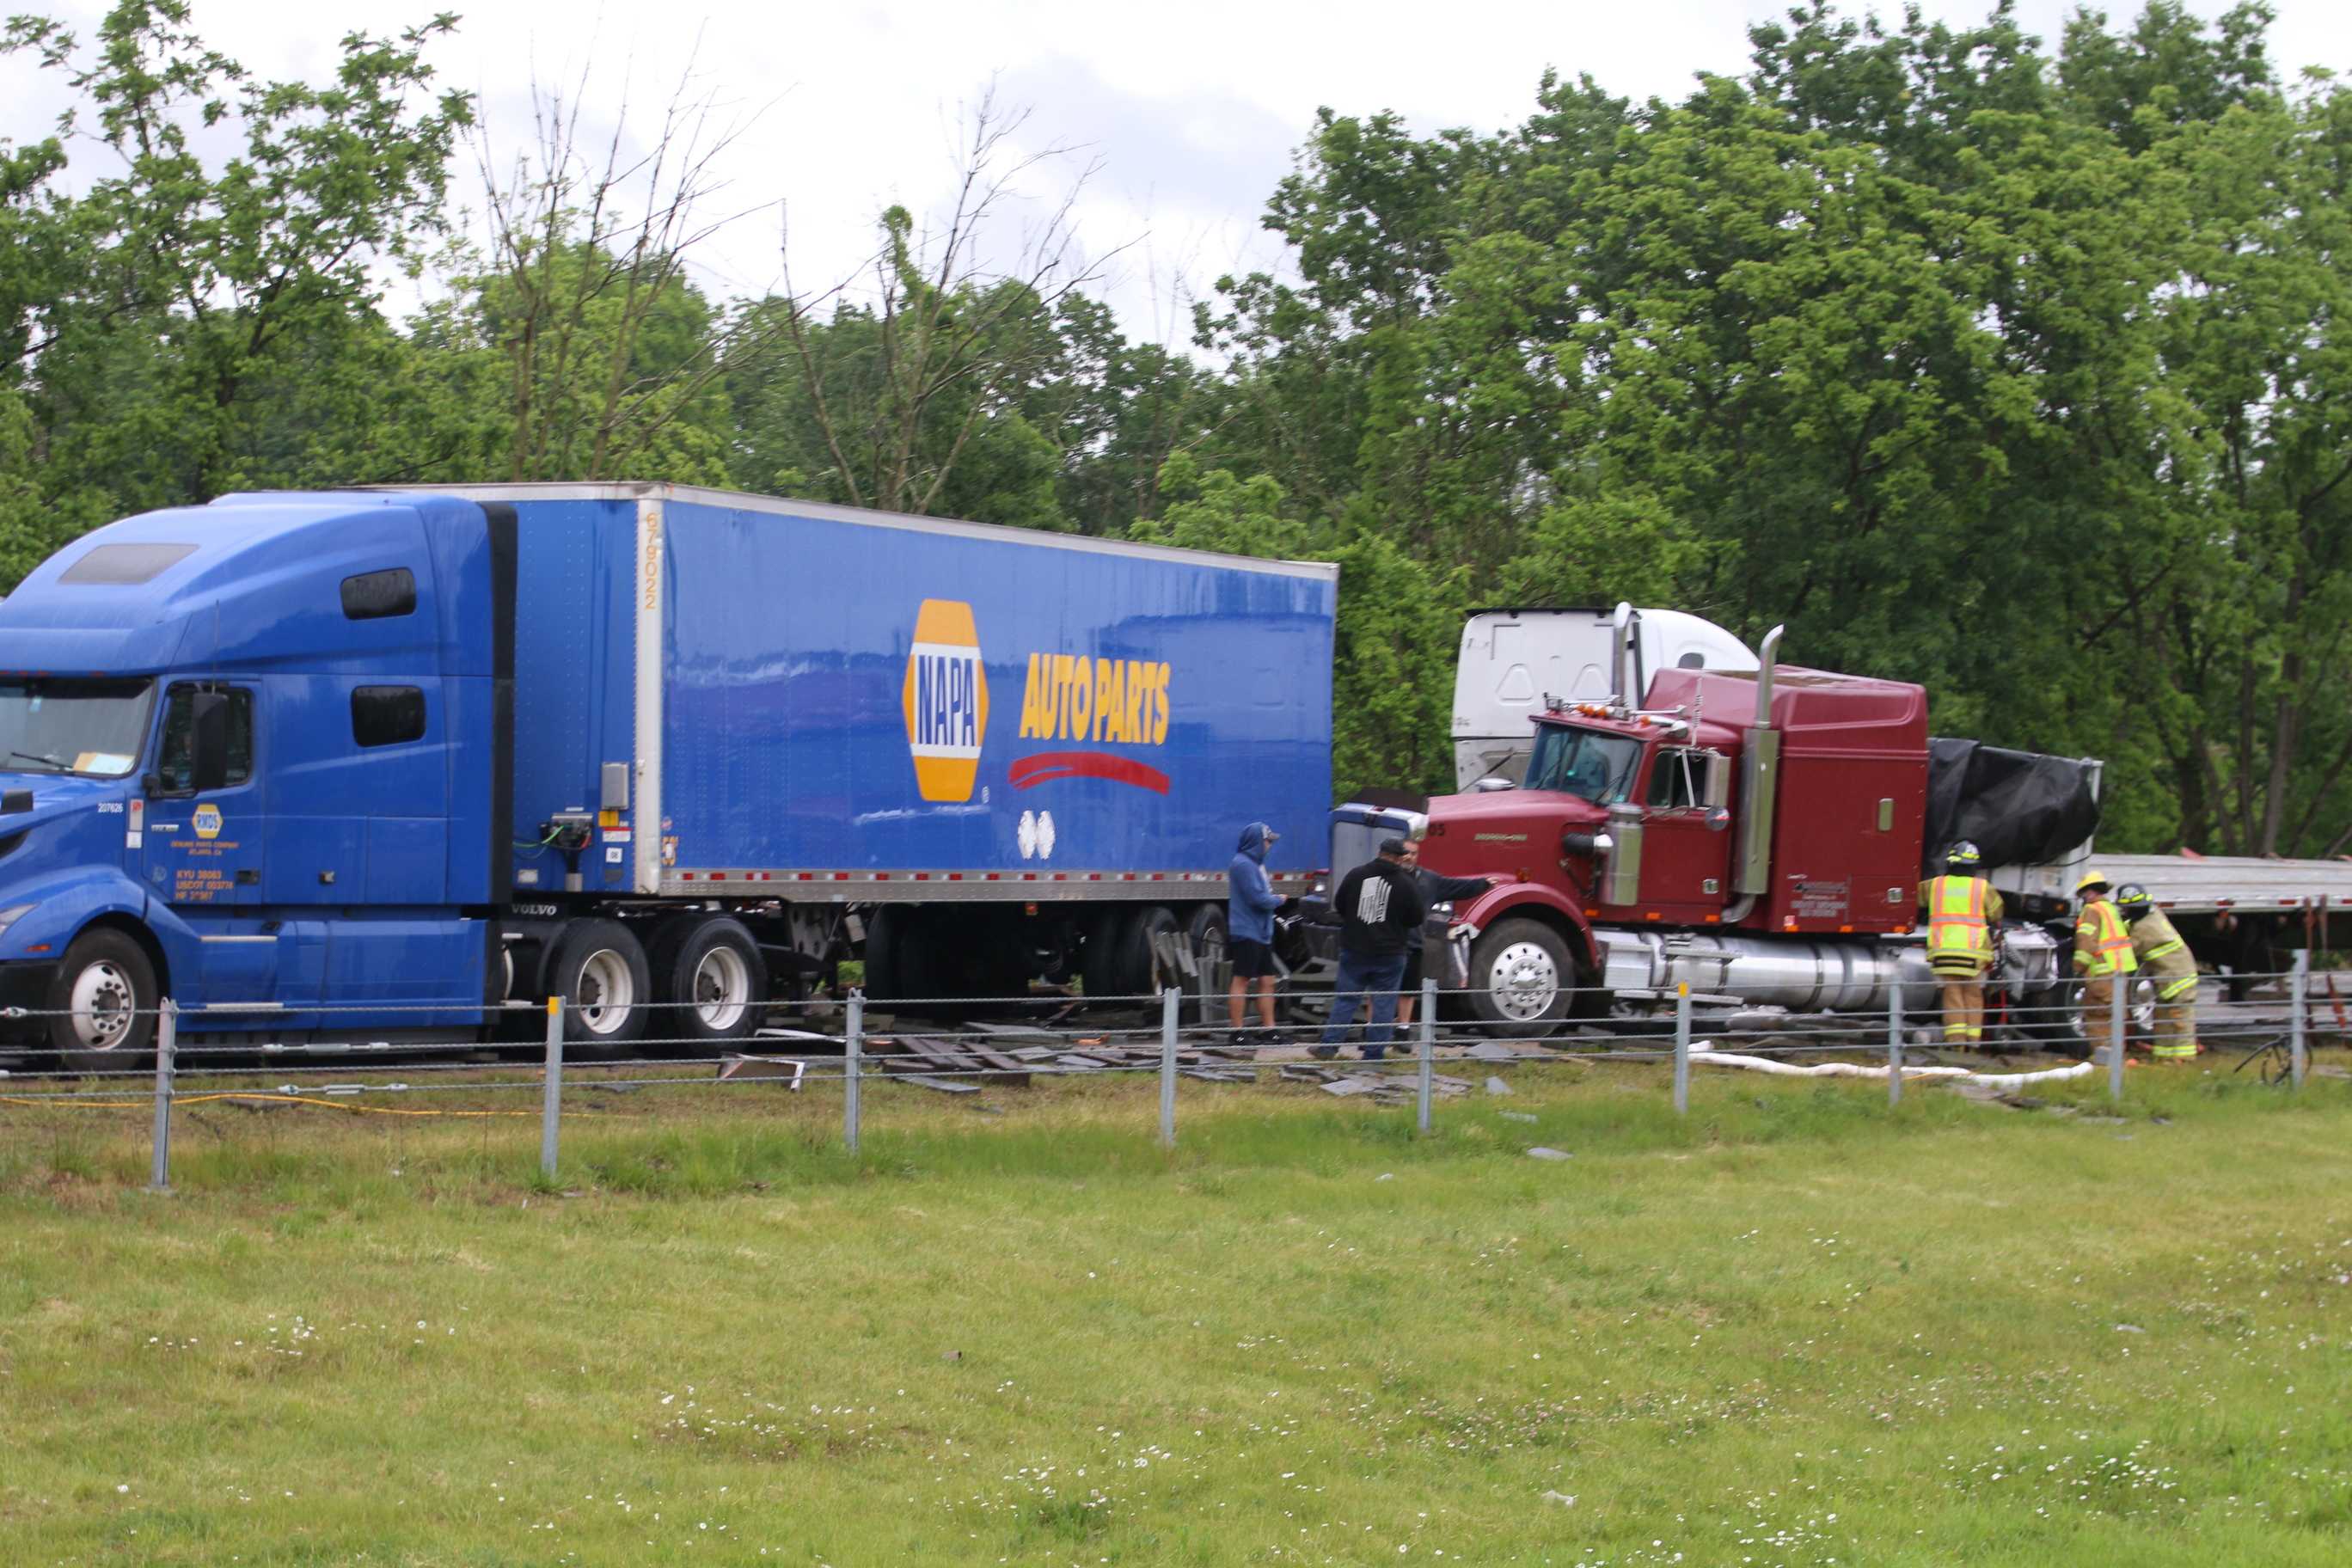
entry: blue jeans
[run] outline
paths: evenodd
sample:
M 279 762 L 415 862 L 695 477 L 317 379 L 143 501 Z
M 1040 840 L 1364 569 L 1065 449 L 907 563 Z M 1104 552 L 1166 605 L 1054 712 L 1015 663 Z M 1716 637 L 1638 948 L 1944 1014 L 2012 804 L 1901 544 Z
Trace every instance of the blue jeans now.
M 1370 1021 L 1364 1029 L 1364 1059 L 1379 1059 L 1393 1037 L 1399 989 L 1406 962 L 1402 953 L 1388 958 L 1361 958 L 1343 953 L 1339 962 L 1332 1008 L 1320 1044 L 1335 1047 L 1343 1043 L 1366 992 L 1370 994 Z

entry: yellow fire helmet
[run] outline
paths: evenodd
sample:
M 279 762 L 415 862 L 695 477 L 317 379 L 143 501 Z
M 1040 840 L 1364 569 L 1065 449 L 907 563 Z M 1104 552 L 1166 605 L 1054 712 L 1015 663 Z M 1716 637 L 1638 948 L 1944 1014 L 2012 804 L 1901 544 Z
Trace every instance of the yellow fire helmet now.
M 2094 868 L 2086 871 L 2076 884 L 2075 890 L 2076 896 L 2080 897 L 2095 889 L 2105 889 L 2109 886 L 2109 879 L 2103 871 Z

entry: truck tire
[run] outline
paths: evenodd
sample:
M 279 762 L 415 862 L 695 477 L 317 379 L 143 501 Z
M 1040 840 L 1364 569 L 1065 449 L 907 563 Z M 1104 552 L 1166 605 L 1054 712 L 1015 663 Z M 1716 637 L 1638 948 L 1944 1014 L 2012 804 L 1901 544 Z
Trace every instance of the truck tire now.
M 1030 942 L 1023 922 L 1008 919 L 1002 911 L 981 905 L 964 913 L 961 920 L 945 922 L 944 929 L 953 933 L 953 945 L 945 950 L 966 954 L 952 984 L 966 995 L 1013 1004 L 1030 998 L 1033 980 L 1041 968 L 1038 953 Z
M 67 1069 L 85 1073 L 131 1070 L 152 1046 L 160 995 L 152 963 L 141 943 L 122 931 L 100 926 L 85 931 L 70 943 L 52 982 L 45 1005 L 58 1016 L 48 1019 L 48 1041 Z
M 1204 904 L 1196 909 L 1187 925 L 1186 933 L 1197 966 L 1207 978 L 1209 988 L 1222 997 L 1230 979 L 1230 956 L 1226 908 L 1219 904 Z M 1196 992 L 1202 982 L 1196 976 L 1189 983 Z
M 1176 933 L 1182 928 L 1172 910 L 1157 905 L 1115 908 L 1107 911 L 1089 934 L 1084 962 L 1084 988 L 1087 998 L 1137 998 L 1154 993 L 1162 979 L 1155 955 L 1154 938 Z
M 2008 1041 L 2029 1047 L 2051 1047 L 2062 1054 L 2079 1056 L 2084 1048 L 2074 994 L 2055 984 L 2039 991 L 2006 994 L 2000 1000 L 2005 1021 L 1999 1027 Z M 1941 1017 L 1938 1004 L 1931 998 L 1921 1016 L 1930 1026 Z M 1991 1015 L 1993 998 L 1988 991 L 1988 1015 Z M 1996 1031 L 1989 1026 L 1989 1037 Z
M 560 933 L 548 970 L 549 991 L 565 1002 L 564 1037 L 567 1053 L 580 1059 L 603 1059 L 618 1056 L 646 1034 L 648 1006 L 653 995 L 649 967 L 639 940 L 625 924 L 610 920 L 592 919 L 572 922 Z
M 865 921 L 865 935 L 856 950 L 862 973 L 857 986 L 870 1002 L 899 994 L 899 946 L 891 910 L 887 907 L 874 910 Z
M 651 965 L 659 999 L 667 1005 L 653 1021 L 651 1033 L 664 1039 L 709 1046 L 750 1037 L 764 1019 L 769 974 L 755 936 L 740 921 L 725 915 L 680 920 L 656 932 Z
M 877 910 L 869 919 L 864 947 L 864 992 L 870 1002 L 895 1005 L 938 998 L 942 993 L 936 980 L 936 966 L 929 962 L 930 935 L 918 908 L 896 904 Z
M 1570 1016 L 1579 975 L 1568 943 L 1556 929 L 1539 921 L 1521 917 L 1500 920 L 1480 934 L 1471 949 L 1468 1000 L 1473 1016 L 1490 1032 L 1511 1037 L 1534 1038 L 1553 1034 Z

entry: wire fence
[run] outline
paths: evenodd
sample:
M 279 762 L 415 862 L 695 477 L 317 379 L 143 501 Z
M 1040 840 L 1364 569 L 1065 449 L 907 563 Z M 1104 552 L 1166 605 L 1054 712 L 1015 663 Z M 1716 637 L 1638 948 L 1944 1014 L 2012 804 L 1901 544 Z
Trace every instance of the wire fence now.
M 251 1009 L 182 1010 L 168 999 L 151 1014 L 5 1011 L 0 1019 L 16 1030 L 86 1021 L 123 1046 L 69 1052 L 58 1073 L 0 1078 L 0 1107 L 152 1111 L 152 1187 L 169 1188 L 174 1113 L 211 1103 L 310 1106 L 362 1116 L 539 1121 L 541 1172 L 551 1181 L 559 1171 L 568 1074 L 599 1090 L 841 1087 L 843 1143 L 859 1151 L 866 1085 L 889 1080 L 960 1095 L 1044 1079 L 1157 1074 L 1160 1144 L 1176 1146 L 1180 1079 L 1249 1084 L 1271 1072 L 1341 1097 L 1413 1104 L 1417 1131 L 1431 1131 L 1436 1104 L 1475 1087 L 1437 1069 L 1603 1060 L 1670 1063 L 1673 1109 L 1687 1115 L 1694 1068 L 1884 1079 L 1893 1107 L 1911 1084 L 1959 1080 L 1997 1091 L 2104 1074 L 2107 1095 L 2122 1101 L 2135 1047 L 2160 1063 L 2200 1047 L 2236 1073 L 2301 1089 L 2315 1040 L 2352 1037 L 2352 985 L 2298 954 L 2289 971 L 2229 977 L 2245 1002 L 2207 1000 L 2201 985 L 2167 1002 L 2152 982 L 2056 981 L 2020 1000 L 1988 992 L 1979 1049 L 1926 998 L 1930 987 L 1895 984 L 1877 1013 L 1806 1013 L 1696 996 L 1689 986 L 1633 1005 L 1597 988 L 1559 992 L 1536 1018 L 1514 1019 L 1492 999 L 1424 981 L 1418 992 L 1318 993 L 1336 1016 L 1346 1000 L 1361 1017 L 1287 1026 L 1214 1018 L 1205 984 L 1129 997 L 939 998 L 876 1004 L 860 993 L 754 1011 L 755 1028 L 698 1003 L 640 1004 L 626 1012 L 566 1003 L 511 1004 L 460 1039 L 396 1026 L 404 1016 L 447 1015 L 446 1005 L 310 1010 L 318 1024 L 299 1037 L 258 1025 Z M 1416 1009 L 1401 1039 L 1389 1033 L 1401 1003 Z M 2042 1060 L 2021 1065 L 1990 1059 L 2023 1050 Z M 1361 1033 L 1355 1059 L 1339 1059 Z

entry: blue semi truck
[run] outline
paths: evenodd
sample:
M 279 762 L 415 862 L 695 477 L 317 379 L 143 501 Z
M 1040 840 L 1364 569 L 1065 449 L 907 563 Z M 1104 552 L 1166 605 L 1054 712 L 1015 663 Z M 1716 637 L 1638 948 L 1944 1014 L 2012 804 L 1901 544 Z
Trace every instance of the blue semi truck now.
M 85 1068 L 122 1063 L 149 1047 L 160 997 L 188 1010 L 182 1029 L 272 1039 L 496 1028 L 507 1001 L 562 996 L 574 1047 L 608 1054 L 651 1037 L 716 1043 L 751 1033 L 772 1000 L 803 993 L 855 956 L 880 998 L 1021 995 L 1034 979 L 1079 977 L 1091 995 L 1149 989 L 1160 933 L 1215 934 L 1238 828 L 1264 819 L 1283 835 L 1271 869 L 1285 892 L 1307 888 L 1328 807 L 1334 569 L 654 484 L 606 483 L 243 495 L 120 521 L 69 543 L 0 602 L 0 1026 Z

